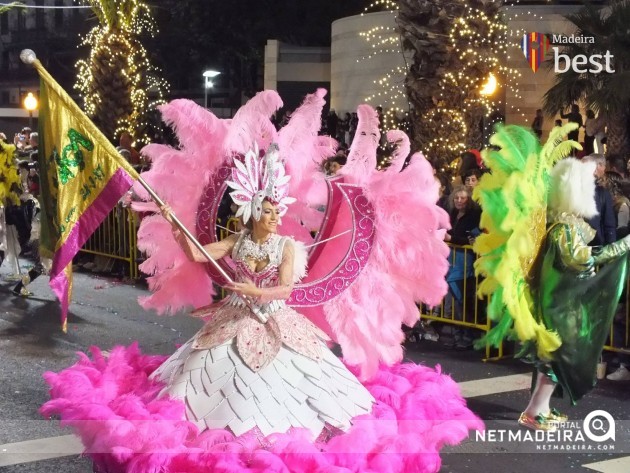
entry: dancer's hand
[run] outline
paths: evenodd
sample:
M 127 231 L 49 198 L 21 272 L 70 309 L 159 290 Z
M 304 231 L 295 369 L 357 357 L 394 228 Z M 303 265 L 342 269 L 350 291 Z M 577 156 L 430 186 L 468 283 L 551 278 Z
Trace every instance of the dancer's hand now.
M 241 283 L 235 282 L 227 286 L 228 289 L 240 295 L 253 298 L 260 297 L 262 293 L 261 291 L 251 280 L 247 279 L 246 281 Z

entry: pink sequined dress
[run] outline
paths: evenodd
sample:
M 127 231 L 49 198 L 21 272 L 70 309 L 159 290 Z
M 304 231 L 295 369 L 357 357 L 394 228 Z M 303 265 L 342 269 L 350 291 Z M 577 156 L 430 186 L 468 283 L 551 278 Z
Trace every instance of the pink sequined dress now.
M 160 395 L 183 400 L 186 408 L 186 418 L 197 425 L 199 430 L 228 428 L 237 436 L 256 428 L 263 436 L 286 432 L 292 427 L 309 429 L 314 439 L 327 430 L 347 430 L 351 425 L 351 418 L 371 412 L 374 399 L 370 393 L 330 350 L 326 344 L 328 336 L 300 314 L 285 304 L 293 287 L 295 243 L 289 238 L 274 234 L 256 250 L 266 255 L 267 264 L 257 272 L 252 267 L 253 261 L 249 252 L 255 246 L 246 230 L 234 244 L 231 254 L 236 266 L 236 282 L 253 281 L 264 293 L 256 302 L 269 317 L 266 323 L 261 322 L 235 293 L 195 314 L 209 319 L 200 331 L 181 347 L 153 373 L 152 377 L 166 384 Z

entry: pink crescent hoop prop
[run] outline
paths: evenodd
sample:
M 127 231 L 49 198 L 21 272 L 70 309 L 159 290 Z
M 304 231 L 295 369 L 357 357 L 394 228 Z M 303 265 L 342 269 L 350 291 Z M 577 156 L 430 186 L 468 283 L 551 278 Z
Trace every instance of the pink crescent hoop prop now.
M 340 177 L 327 181 L 328 191 L 328 204 L 322 226 L 317 235 L 315 243 L 346 232 L 338 238 L 312 247 L 309 256 L 309 269 L 314 268 L 305 278 L 302 283 L 296 285 L 287 303 L 294 307 L 311 307 L 323 304 L 339 295 L 353 283 L 367 263 L 372 250 L 375 237 L 374 209 L 365 196 L 361 187 L 342 183 L 344 178 Z M 199 242 L 204 245 L 218 241 L 215 224 L 221 200 L 227 189 L 226 181 L 232 174 L 232 166 L 223 166 L 211 177 L 202 196 L 198 207 L 196 228 Z M 233 262 L 227 257 L 218 262 L 224 271 L 232 277 L 234 273 Z M 222 284 L 224 279 L 216 269 L 210 265 L 205 266 L 213 281 Z

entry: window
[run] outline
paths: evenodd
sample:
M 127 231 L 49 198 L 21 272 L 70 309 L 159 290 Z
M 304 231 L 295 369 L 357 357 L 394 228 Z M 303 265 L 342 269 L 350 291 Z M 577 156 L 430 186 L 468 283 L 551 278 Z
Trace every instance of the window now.
M 35 8 L 35 25 L 36 29 L 41 30 L 45 29 L 45 10 L 42 8 Z M 35 6 L 41 7 L 44 6 L 44 0 L 35 0 Z
M 0 15 L 0 33 L 3 34 L 8 34 L 9 32 L 9 23 L 8 19 L 9 15 L 6 11 L 5 13 Z
M 23 10 L 18 8 L 16 13 L 17 15 L 17 20 L 16 24 L 17 28 L 17 31 L 23 31 L 25 28 L 25 14 Z
M 60 8 L 58 8 L 54 10 L 54 21 L 55 27 L 62 27 L 64 23 L 64 10 Z M 64 6 L 64 1 L 62 0 L 55 0 L 54 6 L 59 7 Z

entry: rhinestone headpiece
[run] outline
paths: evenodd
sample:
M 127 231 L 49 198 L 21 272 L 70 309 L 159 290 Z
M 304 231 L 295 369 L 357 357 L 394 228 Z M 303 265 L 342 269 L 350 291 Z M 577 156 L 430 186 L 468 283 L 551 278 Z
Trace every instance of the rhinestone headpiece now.
M 265 198 L 278 207 L 279 215 L 283 216 L 289 208 L 286 206 L 297 200 L 288 196 L 290 176 L 285 174 L 285 168 L 279 156 L 278 146 L 274 143 L 271 144 L 264 155 L 261 157 L 257 143 L 246 153 L 242 162 L 239 156 L 234 157 L 234 168 L 232 168 L 232 180 L 225 183 L 234 191 L 229 194 L 236 205 L 240 206 L 235 217 L 242 217 L 245 224 L 252 215 L 256 221 L 260 220 L 262 212 L 262 204 Z

